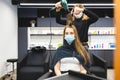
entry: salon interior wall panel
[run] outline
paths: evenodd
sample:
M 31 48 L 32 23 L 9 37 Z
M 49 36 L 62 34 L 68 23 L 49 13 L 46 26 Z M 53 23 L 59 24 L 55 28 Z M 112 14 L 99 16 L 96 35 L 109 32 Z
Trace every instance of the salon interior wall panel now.
M 29 32 L 28 37 L 29 35 L 29 47 L 35 46 L 36 45 L 40 45 L 40 44 L 44 45 L 48 47 L 50 41 L 51 39 L 51 46 L 55 45 L 57 46 L 54 46 L 54 50 L 55 49 L 59 47 L 55 44 L 59 44 L 60 42 L 60 45 L 63 41 L 62 42 L 63 36 L 62 38 L 63 30 L 64 27 L 50 27 L 52 28 L 48 27 L 38 27 L 32 28 L 33 27 L 29 28 L 28 27 Z M 90 27 L 88 34 L 89 33 L 88 39 L 89 37 L 89 42 L 88 40 L 89 45 L 89 49 L 115 49 L 115 31 L 114 27 Z M 47 39 L 47 43 L 46 41 Z

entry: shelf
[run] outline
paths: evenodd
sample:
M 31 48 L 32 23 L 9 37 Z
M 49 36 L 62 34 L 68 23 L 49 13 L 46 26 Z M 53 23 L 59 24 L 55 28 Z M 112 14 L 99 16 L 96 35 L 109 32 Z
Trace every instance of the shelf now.
M 89 48 L 89 50 L 115 50 L 115 48 Z
M 62 34 L 30 34 L 30 36 L 62 36 Z
M 34 16 L 34 18 L 30 17 L 32 18 L 26 18 L 22 17 L 24 18 L 19 18 L 18 21 L 18 27 L 31 27 L 30 21 L 35 20 L 37 22 L 37 20 Z M 36 24 L 35 22 L 35 26 L 37 26 L 37 23 Z
M 90 36 L 114 36 L 116 34 L 87 34 Z
M 47 36 L 51 35 L 56 36 L 63 36 L 63 34 L 30 34 L 30 36 Z M 116 34 L 88 34 L 88 36 L 114 36 Z
M 51 38 L 52 42 L 51 44 L 54 48 L 55 49 L 57 48 L 57 44 L 60 43 L 64 42 L 63 41 L 63 31 L 64 27 L 52 27 L 50 31 L 50 27 L 30 27 L 29 29 L 28 27 L 29 39 L 29 43 L 28 43 L 31 48 L 31 44 L 30 46 L 31 43 L 37 45 L 39 44 L 42 45 L 46 46 L 48 49 L 48 46 Z M 90 27 L 88 34 L 88 36 L 89 42 L 88 40 L 90 50 L 115 50 L 115 47 L 113 47 L 115 42 L 115 32 L 114 27 Z M 110 44 L 111 43 L 113 44 Z M 105 45 L 102 45 L 103 44 Z

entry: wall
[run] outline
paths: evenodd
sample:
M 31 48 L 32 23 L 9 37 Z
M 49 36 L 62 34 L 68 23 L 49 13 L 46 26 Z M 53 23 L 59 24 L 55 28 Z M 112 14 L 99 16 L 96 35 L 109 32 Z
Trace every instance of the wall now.
M 28 30 L 28 49 L 34 46 L 44 46 L 48 49 L 49 49 L 49 45 L 51 41 L 51 47 L 52 49 L 56 49 L 59 45 L 60 44 L 62 44 L 63 40 L 62 33 L 63 35 L 63 28 L 65 27 L 52 27 L 50 32 L 50 27 L 29 27 Z M 89 34 L 88 37 L 89 49 L 115 49 L 115 38 L 114 33 L 115 35 L 114 27 L 90 27 L 88 33 Z M 54 34 L 52 36 L 47 34 L 51 34 L 50 33 Z M 103 40 L 104 38 L 104 42 Z
M 27 27 L 19 27 L 18 30 L 18 63 L 24 58 L 27 53 L 27 47 L 28 45 L 27 40 L 28 42 L 27 35 L 28 35 L 27 32 Z
M 0 77 L 2 76 L 12 69 L 10 64 L 5 62 L 7 61 L 6 60 L 10 58 L 17 58 L 17 53 L 18 49 L 17 44 L 17 6 L 13 6 L 11 3 L 11 0 L 0 0 L 0 7 L 1 5 L 0 10 Z

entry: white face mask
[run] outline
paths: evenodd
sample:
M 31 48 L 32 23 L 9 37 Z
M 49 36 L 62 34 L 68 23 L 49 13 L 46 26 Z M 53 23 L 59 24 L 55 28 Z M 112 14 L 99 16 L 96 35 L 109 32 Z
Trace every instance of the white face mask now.
M 80 12 L 80 13 L 76 15 L 75 13 L 74 15 L 76 19 L 77 17 L 77 19 L 82 17 L 83 13 L 84 12 Z

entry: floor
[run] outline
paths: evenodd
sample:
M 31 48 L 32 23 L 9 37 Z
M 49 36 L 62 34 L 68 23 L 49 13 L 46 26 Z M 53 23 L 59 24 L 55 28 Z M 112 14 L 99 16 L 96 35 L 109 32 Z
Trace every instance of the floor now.
M 14 73 L 12 72 L 10 72 L 7 74 L 2 78 L 0 78 L 0 80 L 16 80 L 16 69 Z
M 114 80 L 114 70 L 112 69 L 108 69 L 107 72 L 108 72 L 107 76 L 107 80 Z M 11 77 L 12 76 L 6 76 L 5 79 L 0 79 L 1 80 L 11 80 Z M 16 80 L 16 71 L 13 75 L 13 79 L 12 80 Z
M 107 76 L 107 80 L 114 80 L 114 70 L 112 69 L 108 69 L 107 72 L 108 73 Z

